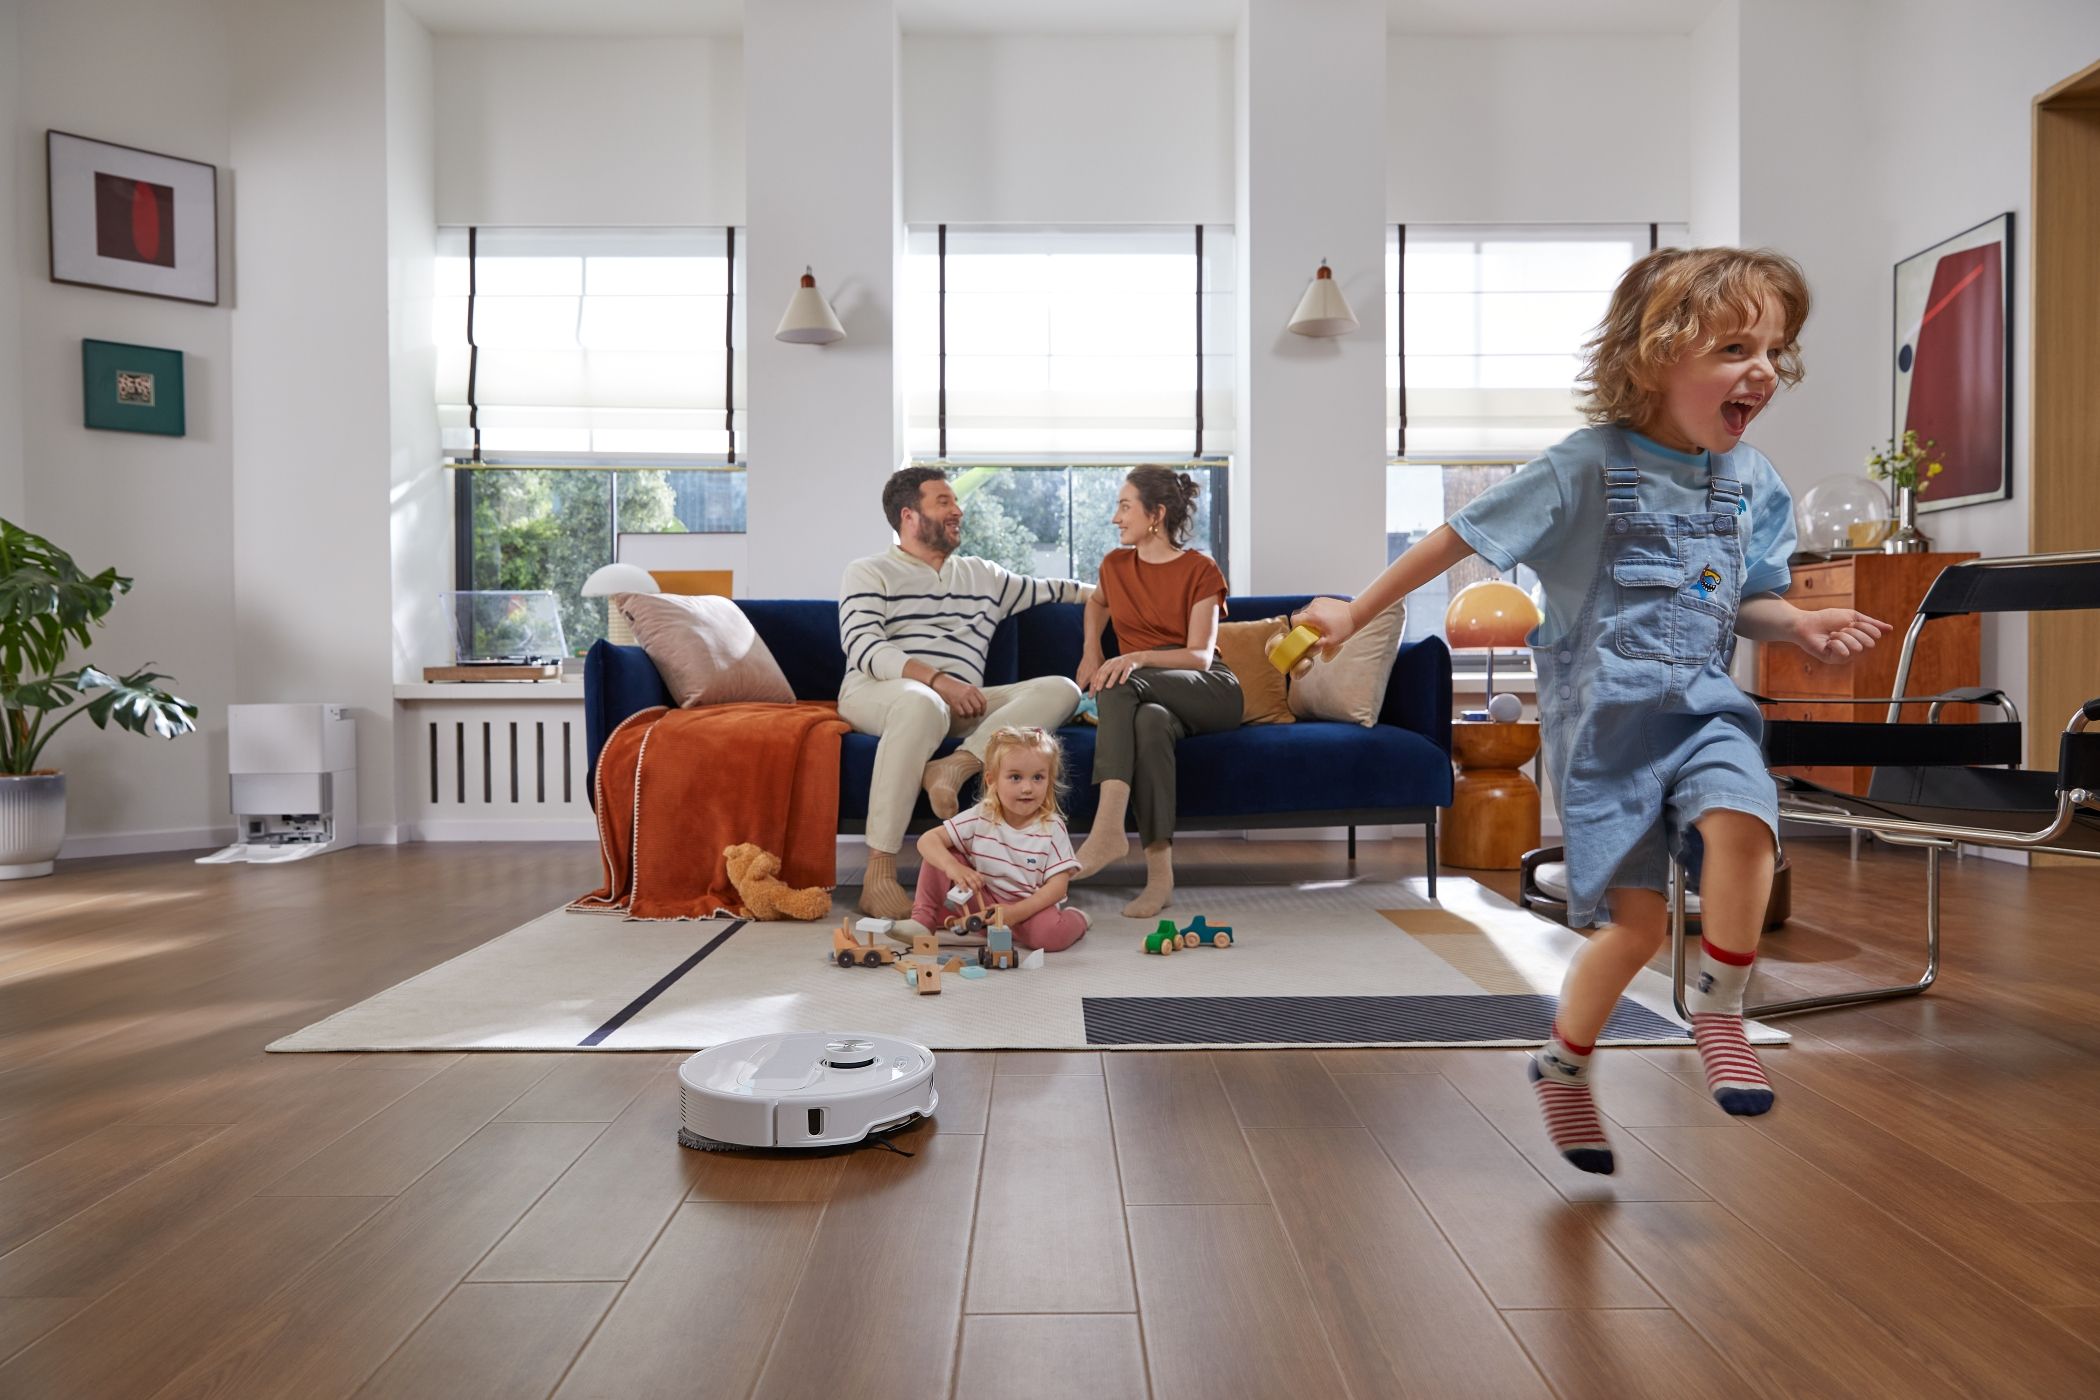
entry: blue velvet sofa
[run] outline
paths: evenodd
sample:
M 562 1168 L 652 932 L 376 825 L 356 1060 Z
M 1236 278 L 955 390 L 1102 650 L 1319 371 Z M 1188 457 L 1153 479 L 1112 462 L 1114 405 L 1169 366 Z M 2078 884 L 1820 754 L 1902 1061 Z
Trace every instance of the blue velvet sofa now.
M 1440 639 L 1400 646 L 1377 725 L 1313 722 L 1251 727 L 1185 738 L 1178 747 L 1179 827 L 1190 831 L 1347 826 L 1352 858 L 1357 825 L 1423 824 L 1431 894 L 1435 893 L 1437 813 L 1452 801 L 1450 655 Z M 835 602 L 827 600 L 739 600 L 738 604 L 767 644 L 799 700 L 835 700 L 845 672 Z M 673 701 L 643 649 L 599 641 L 585 662 L 586 735 L 592 778 L 606 738 L 626 717 Z M 1015 615 L 1000 625 L 990 646 L 988 685 L 1046 674 L 1073 676 L 1081 653 L 1081 606 L 1050 603 Z M 864 826 L 876 738 L 855 733 L 843 739 L 839 830 L 859 834 Z M 1096 801 L 1090 781 L 1095 730 L 1075 723 L 1060 730 L 1070 776 L 1068 815 L 1074 832 L 1088 828 Z M 1231 621 L 1275 618 L 1306 604 L 1304 596 L 1231 598 Z M 912 830 L 932 825 L 934 817 L 922 796 Z

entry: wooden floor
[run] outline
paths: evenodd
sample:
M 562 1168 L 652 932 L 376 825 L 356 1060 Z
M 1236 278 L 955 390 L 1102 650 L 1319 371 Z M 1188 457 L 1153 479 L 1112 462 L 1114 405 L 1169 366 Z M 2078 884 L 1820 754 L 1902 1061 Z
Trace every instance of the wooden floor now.
M 1547 1149 L 1515 1051 L 942 1055 L 939 1120 L 899 1140 L 910 1151 L 762 1161 L 678 1149 L 673 1054 L 263 1056 L 263 1043 L 506 930 L 593 883 L 589 847 L 413 846 L 357 849 L 289 868 L 197 867 L 180 856 L 69 863 L 58 877 L 0 889 L 0 1396 L 14 1397 L 794 1397 L 1362 1397 L 2081 1396 L 2100 1384 L 2100 871 L 1949 864 L 1946 976 L 1927 998 L 1794 1020 L 1795 1045 L 1766 1053 L 1780 1097 L 1769 1118 L 1730 1121 L 1702 1093 L 1691 1052 L 1606 1052 L 1598 1075 L 1622 1170 L 1610 1180 L 1575 1174 Z M 1878 848 L 1854 865 L 1829 845 L 1796 847 L 1795 924 L 1767 944 L 1766 993 L 1907 976 L 1922 861 Z M 1337 844 L 1185 844 L 1183 866 L 1213 879 L 1335 878 L 1346 872 Z M 1415 841 L 1365 847 L 1358 873 L 1390 879 L 1417 872 Z

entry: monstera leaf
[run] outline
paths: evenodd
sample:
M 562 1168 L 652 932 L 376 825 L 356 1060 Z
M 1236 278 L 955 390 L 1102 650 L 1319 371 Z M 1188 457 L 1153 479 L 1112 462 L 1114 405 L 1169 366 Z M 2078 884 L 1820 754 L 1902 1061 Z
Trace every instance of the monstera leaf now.
M 133 580 L 110 569 L 91 575 L 80 569 L 66 551 L 9 521 L 0 520 L 0 713 L 0 773 L 32 773 L 41 752 L 58 728 L 83 713 L 99 728 L 118 727 L 138 734 L 172 738 L 195 730 L 198 707 L 158 686 L 171 678 L 147 668 L 120 676 L 88 664 L 62 671 L 71 650 L 89 645 L 119 594 L 131 591 Z

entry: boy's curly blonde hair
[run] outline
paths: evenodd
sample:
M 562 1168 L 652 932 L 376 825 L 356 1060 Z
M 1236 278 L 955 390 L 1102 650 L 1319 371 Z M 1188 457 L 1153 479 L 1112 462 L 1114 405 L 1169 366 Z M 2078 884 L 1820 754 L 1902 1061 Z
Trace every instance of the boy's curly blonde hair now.
M 1065 821 L 1059 797 L 1066 789 L 1062 747 L 1055 734 L 1042 728 L 1009 726 L 996 730 L 986 747 L 983 759 L 983 796 L 980 806 L 984 814 L 994 820 L 1010 825 L 998 800 L 996 783 L 1000 762 L 1008 752 L 1018 750 L 1040 754 L 1044 758 L 1048 777 L 1048 788 L 1043 805 L 1038 811 L 1037 820 L 1046 817 L 1059 824 Z
M 1798 337 L 1810 309 L 1810 294 L 1800 267 L 1791 259 L 1769 249 L 1713 248 L 1656 250 L 1632 265 L 1617 283 L 1605 318 L 1585 347 L 1586 361 L 1577 382 L 1585 389 L 1579 407 L 1592 424 L 1634 425 L 1646 421 L 1661 398 L 1664 372 L 1685 356 L 1709 350 L 1724 336 L 1755 323 L 1767 294 L 1778 301 L 1783 323 L 1783 344 L 1774 357 L 1779 379 L 1790 387 L 1803 377 Z

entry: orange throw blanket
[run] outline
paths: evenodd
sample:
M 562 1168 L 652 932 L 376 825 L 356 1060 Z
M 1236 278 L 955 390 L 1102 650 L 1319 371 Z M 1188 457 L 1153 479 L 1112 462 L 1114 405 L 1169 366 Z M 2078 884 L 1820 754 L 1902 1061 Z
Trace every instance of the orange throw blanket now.
M 783 879 L 792 886 L 834 886 L 841 739 L 849 727 L 831 703 L 728 703 L 691 709 L 652 708 L 627 718 L 610 736 L 599 758 L 594 792 L 605 883 L 569 906 L 577 911 L 622 912 L 630 919 L 663 920 L 706 918 L 722 913 L 749 916 L 727 874 L 723 853 L 727 846 L 749 842 L 781 854 Z

